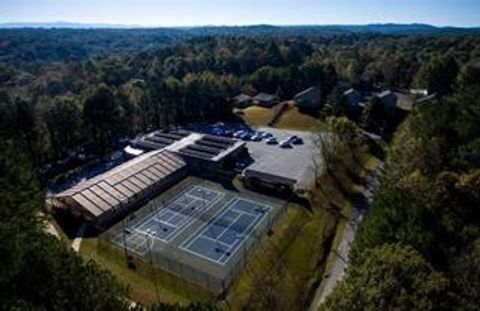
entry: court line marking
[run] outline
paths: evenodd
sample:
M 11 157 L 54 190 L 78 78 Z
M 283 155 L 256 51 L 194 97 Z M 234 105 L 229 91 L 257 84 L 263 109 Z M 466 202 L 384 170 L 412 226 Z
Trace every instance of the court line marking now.
M 232 247 L 229 247 L 227 251 L 223 252 L 218 259 L 214 259 L 210 257 L 206 256 L 201 253 L 192 250 L 188 248 L 188 249 L 181 247 L 181 248 L 190 253 L 196 256 L 200 257 L 217 264 L 224 266 L 228 261 L 229 260 L 222 261 L 223 258 L 226 257 L 226 253 L 230 251 L 230 255 L 226 258 L 231 259 L 241 247 L 242 243 L 247 240 L 251 236 L 249 235 L 244 235 L 242 240 L 238 240 L 242 242 L 236 245 L 234 242 L 233 246 L 236 247 L 232 253 L 231 251 Z M 260 224 L 262 219 L 265 214 L 258 214 L 254 221 L 252 221 L 249 225 L 255 224 L 255 228 Z M 191 244 L 198 240 L 199 236 L 200 237 L 204 238 L 206 236 L 198 235 L 191 241 Z M 243 231 L 242 234 L 245 234 L 246 231 Z M 257 217 L 261 215 L 261 218 Z
M 212 207 L 225 196 L 225 193 L 215 190 L 206 188 L 202 186 L 193 185 L 185 192 L 176 197 L 173 201 L 171 201 L 164 206 L 161 210 L 154 214 L 146 216 L 139 224 L 134 227 L 134 231 L 139 232 L 146 233 L 145 231 L 138 229 L 142 225 L 151 220 L 158 221 L 154 218 L 160 213 L 162 213 L 168 210 L 172 212 L 176 215 L 180 213 L 169 209 L 167 207 L 175 203 L 179 205 L 186 206 L 183 204 L 179 204 L 177 201 L 186 195 L 192 197 L 192 196 L 188 194 L 191 191 L 196 188 L 203 189 L 204 191 L 211 192 L 215 193 L 217 195 L 213 201 L 207 201 L 206 208 L 202 210 L 198 209 L 192 214 L 186 217 L 186 221 L 180 225 L 177 226 L 172 224 L 167 224 L 175 228 L 171 232 L 175 233 L 171 236 L 170 234 L 165 237 L 167 238 L 161 238 L 157 236 L 152 236 L 152 238 L 161 242 L 167 243 L 173 240 L 181 233 L 189 227 L 195 219 L 196 216 L 202 215 L 212 208 Z M 175 230 L 180 227 L 180 226 L 184 227 L 177 231 Z M 198 197 L 194 197 L 194 199 L 198 199 L 201 201 Z
M 221 243 L 218 238 L 219 237 L 229 229 L 242 215 L 241 213 L 236 213 L 238 214 L 233 220 L 232 222 L 231 220 L 227 227 L 226 225 L 219 235 L 216 236 L 218 237 L 213 238 L 209 238 L 218 242 Z M 198 236 L 201 236 L 206 237 L 205 232 L 206 231 L 202 231 L 202 233 Z M 224 216 L 223 214 L 222 216 Z M 228 246 L 230 246 L 229 244 Z
M 256 226 L 260 224 L 266 214 L 262 213 L 255 216 L 249 215 L 256 218 L 254 218 L 253 222 L 252 220 L 247 226 L 242 232 L 237 234 L 237 236 L 241 235 L 244 237 L 241 239 L 236 239 L 233 244 L 230 244 L 229 247 L 228 251 L 224 253 L 224 255 L 219 259 L 222 263 L 223 258 L 227 258 L 225 262 L 236 253 L 237 250 L 241 248 L 242 243 L 251 237 L 251 233 Z M 243 215 L 248 215 L 250 214 L 246 213 L 243 213 Z M 227 257 L 227 252 L 231 254 Z M 239 241 L 241 242 L 237 244 L 238 240 Z M 233 248 L 233 253 L 232 251 Z
M 227 204 L 225 204 L 223 209 L 221 209 L 219 214 L 218 215 L 214 215 L 208 223 L 200 229 L 203 229 L 199 234 L 194 237 L 185 247 L 190 247 L 195 241 L 198 237 L 207 237 L 204 233 L 215 224 L 215 222 L 219 220 L 229 212 L 232 211 L 238 214 L 234 219 L 234 220 L 229 222 L 228 226 L 225 226 L 223 230 L 217 237 L 218 237 L 224 233 L 242 214 L 241 211 L 239 214 L 234 208 L 234 203 L 239 201 L 240 197 L 236 197 L 232 199 L 232 201 Z M 215 240 L 217 240 L 216 237 Z
M 215 190 L 211 190 L 201 186 L 194 185 L 189 188 L 186 192 L 176 198 L 165 205 L 163 209 L 155 213 L 154 216 L 156 218 L 160 217 L 168 212 L 174 213 L 167 221 L 171 219 L 180 212 L 167 208 L 171 205 L 176 204 L 185 208 L 190 206 L 194 201 L 198 201 L 202 202 L 207 201 L 209 204 L 215 201 L 218 196 L 224 194 Z M 208 192 L 214 193 L 216 195 L 214 200 L 211 201 L 203 200 L 197 196 L 190 194 L 194 189 L 203 189 L 203 191 Z M 188 197 L 193 199 L 192 201 L 186 204 L 180 200 L 185 197 Z M 171 224 L 174 226 L 176 225 Z
M 168 206 L 175 204 L 185 207 L 186 205 L 182 203 L 177 201 L 181 200 L 185 195 L 194 199 L 199 199 L 189 194 L 189 192 L 196 188 L 200 188 L 204 190 L 204 191 L 208 191 L 213 192 L 218 195 L 224 194 L 220 192 L 215 190 L 210 190 L 206 188 L 201 186 L 193 185 L 185 192 L 178 194 L 174 199 L 169 202 L 165 204 L 161 204 L 164 206 L 160 211 L 156 211 L 152 216 L 154 217 L 147 217 L 151 215 L 146 215 L 144 219 L 137 225 L 134 227 L 138 227 L 140 226 L 144 223 L 153 218 L 156 218 L 168 212 L 174 213 L 174 215 L 170 217 L 170 218 L 178 214 L 178 212 L 174 210 L 168 208 Z M 177 227 L 173 224 L 168 224 L 172 226 Z M 151 202 L 155 203 L 157 202 L 153 201 Z M 208 202 L 211 203 L 212 201 Z
M 252 232 L 260 225 L 267 214 L 271 212 L 272 207 L 262 203 L 255 202 L 255 201 L 236 196 L 235 196 L 218 212 L 213 216 L 207 225 L 200 228 L 191 235 L 184 243 L 179 246 L 179 248 L 187 252 L 204 259 L 223 266 L 227 264 L 231 258 L 233 258 L 238 251 L 246 241 L 250 239 Z M 266 212 L 258 214 L 256 218 L 250 225 L 254 224 L 254 226 L 243 231 L 242 234 L 248 233 L 248 235 L 244 235 L 240 242 L 230 254 L 225 261 L 221 261 L 223 257 L 225 257 L 225 253 L 216 260 L 202 254 L 194 251 L 188 248 L 200 235 L 198 233 L 202 230 L 208 228 L 216 217 L 223 213 L 225 213 L 231 208 L 236 209 L 231 204 L 237 201 L 241 201 L 242 200 L 251 203 L 255 205 L 259 205 L 266 209 Z
M 200 233 L 202 231 L 209 227 L 216 219 L 217 217 L 221 215 L 227 211 L 226 207 L 230 206 L 233 202 L 237 200 L 238 196 L 234 196 L 227 202 L 217 211 L 210 218 L 207 223 L 202 226 L 201 226 L 196 230 L 182 243 L 180 247 L 189 247 L 192 242 Z
M 220 241 L 216 239 L 211 238 L 206 236 L 198 236 L 200 237 L 211 241 L 219 244 L 227 248 L 229 248 L 230 245 Z
M 165 224 L 176 228 L 180 226 L 169 221 L 173 219 L 173 218 L 180 214 L 182 217 L 182 221 L 179 222 L 180 225 L 182 223 L 184 218 L 190 217 L 190 215 L 187 216 L 186 214 L 182 213 L 185 210 L 189 210 L 191 203 L 198 201 L 203 202 L 195 197 L 194 200 L 187 205 L 175 203 L 183 207 L 179 211 L 175 211 L 170 209 L 167 208 L 169 207 L 165 207 L 166 212 L 161 214 L 164 215 L 170 212 L 174 215 L 171 216 L 165 220 L 158 218 L 162 215 L 154 215 L 153 219 L 156 221 L 160 222 Z M 164 211 L 163 209 L 162 212 Z

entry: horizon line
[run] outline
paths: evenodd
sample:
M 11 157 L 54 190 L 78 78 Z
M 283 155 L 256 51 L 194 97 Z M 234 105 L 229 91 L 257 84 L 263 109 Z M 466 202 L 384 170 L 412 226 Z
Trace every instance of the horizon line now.
M 170 25 L 153 25 L 131 24 L 114 23 L 104 22 L 81 22 L 59 21 L 36 21 L 32 22 L 26 21 L 9 21 L 1 22 L 0 20 L 0 25 L 4 26 L 13 25 L 38 25 L 38 28 L 46 28 L 40 25 L 59 25 L 60 27 L 49 27 L 52 28 L 72 28 L 67 25 L 72 25 L 85 26 L 85 28 L 110 28 L 119 27 L 133 29 L 144 29 L 167 28 L 191 28 L 214 27 L 242 27 L 261 26 L 284 27 L 318 26 L 328 27 L 335 26 L 373 26 L 377 25 L 381 26 L 394 25 L 409 26 L 418 25 L 429 26 L 439 28 L 462 28 L 466 29 L 475 28 L 480 28 L 480 26 L 460 26 L 448 24 L 436 24 L 420 22 L 379 22 L 334 24 L 309 23 L 301 24 L 296 23 L 288 24 L 253 23 L 239 24 L 214 24 Z M 24 27 L 27 28 L 37 28 L 35 27 Z M 61 27 L 62 23 L 66 27 Z

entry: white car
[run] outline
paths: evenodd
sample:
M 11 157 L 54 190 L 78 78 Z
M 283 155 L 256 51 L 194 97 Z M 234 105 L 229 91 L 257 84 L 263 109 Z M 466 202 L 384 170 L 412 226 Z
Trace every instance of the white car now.
M 262 140 L 262 136 L 261 135 L 257 133 L 258 134 L 253 134 L 255 135 L 251 136 L 250 140 L 253 141 L 260 141 Z
M 238 130 L 240 131 L 236 131 L 233 135 L 233 137 L 238 138 L 246 132 L 242 130 Z

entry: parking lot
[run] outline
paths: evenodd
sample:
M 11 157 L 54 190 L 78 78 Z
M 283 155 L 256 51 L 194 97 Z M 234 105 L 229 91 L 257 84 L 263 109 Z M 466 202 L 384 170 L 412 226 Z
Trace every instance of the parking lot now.
M 315 168 L 321 168 L 320 162 L 315 165 L 314 157 L 318 158 L 318 150 L 311 133 L 305 132 L 282 130 L 270 128 L 260 128 L 257 130 L 271 133 L 276 137 L 279 142 L 290 136 L 295 135 L 303 139 L 303 144 L 291 144 L 291 148 L 281 148 L 278 144 L 272 145 L 267 144 L 264 140 L 260 141 L 247 141 L 247 147 L 250 155 L 254 162 L 244 169 L 257 171 L 261 173 L 272 175 L 295 180 L 296 182 L 295 188 L 300 189 L 306 188 L 314 182 L 315 172 Z

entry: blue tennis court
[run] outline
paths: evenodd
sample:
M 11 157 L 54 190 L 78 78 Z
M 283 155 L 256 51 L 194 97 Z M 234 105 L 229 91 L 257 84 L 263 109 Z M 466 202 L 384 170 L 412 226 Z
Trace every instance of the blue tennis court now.
M 253 229 L 258 225 L 271 209 L 271 207 L 252 201 L 236 197 L 228 204 L 204 226 L 183 243 L 181 248 L 189 252 L 206 259 L 221 264 L 225 264 L 235 253 L 249 236 Z
M 184 229 L 200 214 L 206 211 L 224 196 L 222 193 L 198 186 L 194 186 L 171 202 L 165 203 L 163 208 L 155 214 L 151 214 L 139 224 L 134 227 L 134 231 L 143 235 L 147 234 L 154 239 L 166 242 L 171 240 Z

